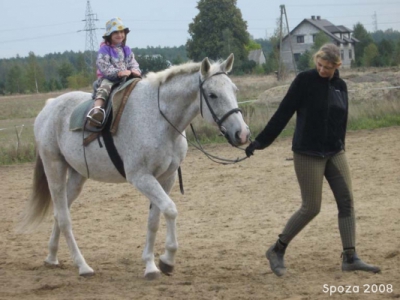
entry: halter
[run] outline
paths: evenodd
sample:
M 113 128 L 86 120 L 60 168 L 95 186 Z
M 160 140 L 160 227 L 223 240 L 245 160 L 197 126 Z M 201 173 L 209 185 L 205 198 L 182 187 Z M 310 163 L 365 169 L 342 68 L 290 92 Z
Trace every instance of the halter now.
M 222 123 L 233 113 L 241 112 L 243 111 L 239 108 L 235 108 L 229 111 L 223 115 L 221 119 L 219 119 L 212 108 L 210 104 L 207 96 L 204 90 L 203 85 L 208 79 L 214 76 L 223 74 L 227 76 L 227 72 L 218 72 L 201 81 L 201 78 L 199 78 L 200 98 L 200 112 L 202 117 L 204 118 L 203 113 L 203 98 L 214 120 L 218 126 L 220 130 L 224 135 L 226 138 L 225 133 L 226 135 L 224 128 L 222 127 Z M 230 140 L 228 137 L 228 142 L 232 144 Z

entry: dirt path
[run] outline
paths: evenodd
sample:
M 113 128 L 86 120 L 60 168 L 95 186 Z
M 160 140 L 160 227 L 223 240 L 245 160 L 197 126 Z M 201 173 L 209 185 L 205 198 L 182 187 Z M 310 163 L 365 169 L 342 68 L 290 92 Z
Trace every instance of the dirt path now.
M 141 258 L 145 238 L 148 204 L 145 198 L 129 185 L 103 184 L 91 181 L 87 183 L 81 196 L 73 205 L 72 214 L 75 235 L 86 260 L 97 273 L 93 278 L 81 278 L 73 265 L 64 240 L 60 244 L 59 258 L 62 264 L 60 268 L 51 269 L 44 267 L 43 261 L 47 254 L 47 245 L 52 223 L 50 217 L 34 234 L 17 234 L 14 230 L 19 215 L 29 194 L 33 168 L 32 164 L 0 167 L 1 194 L 0 229 L 0 299 L 230 299 L 400 299 L 400 126 L 370 131 L 350 132 L 347 139 L 347 151 L 352 174 L 357 220 L 357 245 L 360 256 L 365 260 L 380 266 L 383 270 L 382 274 L 342 273 L 340 269 L 341 244 L 337 226 L 337 209 L 332 195 L 325 181 L 323 204 L 320 215 L 294 240 L 288 249 L 286 257 L 288 273 L 281 279 L 271 273 L 264 255 L 266 249 L 277 237 L 285 222 L 300 204 L 300 196 L 291 160 L 290 139 L 279 140 L 266 150 L 237 165 L 223 166 L 213 163 L 192 148 L 183 164 L 185 195 L 180 195 L 178 183 L 173 189 L 172 196 L 178 206 L 179 214 L 177 222 L 179 245 L 175 275 L 171 277 L 163 276 L 159 281 L 149 282 L 142 279 L 144 268 Z M 243 156 L 227 145 L 207 146 L 211 152 L 227 157 Z M 336 294 L 331 297 L 324 292 L 330 286 L 337 288 L 341 285 L 350 285 L 352 294 Z M 165 229 L 163 220 L 156 244 L 157 256 L 164 251 Z M 380 287 L 382 292 L 374 292 L 376 287 Z

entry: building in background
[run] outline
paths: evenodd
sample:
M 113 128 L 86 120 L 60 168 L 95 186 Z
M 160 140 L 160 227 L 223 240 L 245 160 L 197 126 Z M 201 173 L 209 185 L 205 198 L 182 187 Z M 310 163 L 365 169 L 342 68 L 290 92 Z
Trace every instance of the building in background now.
M 290 32 L 290 39 L 289 41 L 289 35 L 285 36 L 282 41 L 282 48 L 281 57 L 286 69 L 291 71 L 294 68 L 292 58 L 297 62 L 300 57 L 306 50 L 310 50 L 314 43 L 316 35 L 320 32 L 326 34 L 330 41 L 335 44 L 340 48 L 342 63 L 342 68 L 350 68 L 351 64 L 351 61 L 355 60 L 354 44 L 359 41 L 352 36 L 352 31 L 346 27 L 341 25 L 336 26 L 327 20 L 323 19 L 319 16 L 311 16 L 311 19 L 305 19 Z M 292 54 L 290 41 L 293 49 L 293 57 Z
M 263 49 L 259 49 L 255 50 L 249 51 L 248 58 L 248 60 L 252 60 L 252 61 L 256 62 L 257 65 L 261 65 L 266 63 L 266 59 L 264 54 L 262 50 Z

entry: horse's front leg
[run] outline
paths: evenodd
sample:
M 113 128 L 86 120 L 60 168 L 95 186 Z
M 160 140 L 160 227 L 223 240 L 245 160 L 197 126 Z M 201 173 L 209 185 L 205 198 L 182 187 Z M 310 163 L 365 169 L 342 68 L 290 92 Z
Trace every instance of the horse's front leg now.
M 146 265 L 145 274 L 145 278 L 149 280 L 156 279 L 160 277 L 160 272 L 155 263 L 154 258 L 154 246 L 157 232 L 159 227 L 160 219 L 160 210 L 156 205 L 150 204 L 147 233 L 146 239 L 146 243 L 145 247 L 143 251 L 142 258 Z
M 175 263 L 175 256 L 178 245 L 176 233 L 176 215 L 175 218 L 170 220 L 166 219 L 167 232 L 166 233 L 166 249 L 164 254 L 160 256 L 159 266 L 162 272 L 167 275 L 172 275 Z M 175 174 L 164 180 L 161 184 L 165 192 L 169 195 L 175 181 L 177 171 Z
M 178 244 L 176 234 L 176 223 L 177 211 L 175 203 L 169 198 L 168 193 L 172 186 L 174 180 L 168 180 L 168 183 L 163 184 L 164 189 L 160 184 L 152 175 L 137 175 L 130 181 L 150 200 L 151 206 L 148 225 L 148 231 L 145 249 L 143 253 L 143 259 L 146 263 L 145 277 L 150 279 L 159 277 L 158 276 L 159 271 L 154 262 L 154 245 L 156 234 L 159 224 L 159 217 L 160 213 L 163 213 L 166 221 L 167 232 L 166 243 L 166 249 L 164 254 L 160 256 L 160 263 L 161 271 L 167 275 L 171 275 L 175 262 L 175 255 L 178 248 Z

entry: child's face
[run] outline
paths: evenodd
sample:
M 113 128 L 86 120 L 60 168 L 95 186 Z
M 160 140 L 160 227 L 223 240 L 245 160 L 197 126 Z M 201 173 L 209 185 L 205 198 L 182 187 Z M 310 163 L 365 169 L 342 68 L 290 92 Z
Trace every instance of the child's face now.
M 123 30 L 119 31 L 116 31 L 112 33 L 111 38 L 111 42 L 113 45 L 117 45 L 122 43 L 125 38 L 125 31 Z

